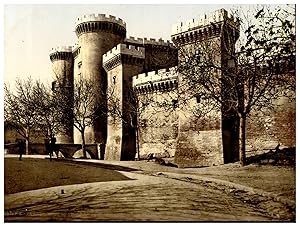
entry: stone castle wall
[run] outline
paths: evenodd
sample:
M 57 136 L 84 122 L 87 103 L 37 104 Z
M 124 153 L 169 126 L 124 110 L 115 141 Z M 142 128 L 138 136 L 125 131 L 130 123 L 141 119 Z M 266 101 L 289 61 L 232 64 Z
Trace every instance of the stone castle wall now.
M 223 8 L 212 13 L 173 25 L 171 35 L 173 43 L 159 39 L 136 38 L 132 37 L 126 38 L 126 25 L 124 21 L 113 16 L 103 14 L 82 16 L 76 20 L 76 33 L 78 37 L 78 44 L 72 48 L 74 79 L 82 77 L 95 79 L 102 91 L 108 91 L 113 85 L 116 89 L 115 94 L 120 101 L 120 112 L 125 118 L 113 122 L 110 116 L 102 116 L 98 124 L 88 130 L 87 135 L 87 142 L 106 144 L 105 160 L 132 160 L 136 148 L 135 137 L 138 133 L 139 152 L 142 157 L 150 153 L 164 154 L 175 158 L 175 162 L 179 167 L 212 166 L 234 161 L 237 157 L 238 137 L 239 132 L 237 119 L 225 119 L 224 115 L 219 111 L 212 112 L 208 115 L 199 117 L 193 114 L 195 108 L 203 108 L 194 94 L 190 94 L 188 89 L 185 85 L 184 77 L 177 72 L 177 66 L 180 55 L 177 48 L 183 47 L 190 48 L 197 42 L 205 40 L 215 41 L 215 46 L 212 47 L 214 60 L 222 64 L 227 61 L 228 54 L 223 46 L 229 44 L 224 37 L 223 30 L 236 41 L 239 35 L 239 22 Z M 247 122 L 247 152 L 254 152 L 258 150 L 274 148 L 279 142 L 282 146 L 295 146 L 295 103 L 290 103 L 286 100 L 277 100 L 284 105 L 273 111 L 270 117 L 253 115 Z M 128 98 L 132 88 L 138 98 L 138 111 L 131 121 L 134 125 L 128 125 L 129 119 L 128 111 L 133 103 L 128 104 Z M 80 135 L 75 130 L 74 135 L 75 144 L 81 142 Z M 102 96 L 98 99 L 106 98 L 109 106 L 109 97 Z M 62 69 L 62 65 L 53 66 Z M 229 49 L 234 52 L 234 45 Z M 64 52 L 65 48 L 57 51 Z M 186 96 L 190 96 L 188 102 Z
M 78 80 L 81 76 L 81 71 L 82 61 L 80 53 L 81 48 L 80 47 L 78 44 L 75 44 L 72 48 L 73 55 L 74 59 L 74 81 Z M 82 143 L 81 139 L 81 135 L 77 128 L 75 127 L 73 127 L 74 133 L 74 143 L 76 144 L 80 144 Z
M 86 139 L 88 143 L 106 143 L 107 133 L 107 126 L 106 99 L 105 94 L 107 87 L 107 75 L 102 66 L 103 62 L 102 56 L 108 51 L 118 44 L 123 42 L 123 41 L 126 36 L 126 24 L 120 19 L 110 15 L 98 14 L 90 14 L 77 18 L 75 25 L 75 31 L 78 38 L 78 45 L 80 46 L 81 68 L 81 77 L 94 80 L 95 85 L 99 91 L 96 95 L 95 108 L 99 109 L 100 116 L 95 120 L 92 126 L 87 128 Z
M 178 108 L 177 85 L 177 73 L 175 68 L 168 69 L 164 69 L 141 74 L 133 77 L 133 85 L 138 96 L 139 102 L 138 130 L 139 140 L 139 147 L 140 157 L 145 157 L 151 153 L 158 156 L 173 157 L 175 156 L 176 140 L 178 132 Z
M 62 132 L 56 135 L 58 143 L 67 143 L 71 144 L 74 142 L 73 137 L 73 119 L 69 119 L 68 117 L 72 110 L 73 90 L 73 82 L 74 78 L 73 69 L 73 64 L 74 62 L 72 52 L 72 46 L 63 46 L 54 48 L 50 51 L 50 58 L 52 62 L 53 78 L 55 81 L 53 85 L 54 90 L 58 88 L 59 90 L 64 92 L 64 97 L 68 100 L 69 106 L 66 110 L 67 112 L 64 118 L 66 118 L 61 129 Z
M 275 101 L 275 108 L 269 113 L 259 113 L 254 111 L 247 120 L 246 131 L 246 151 L 251 155 L 255 154 L 264 150 L 267 151 L 274 148 L 280 143 L 280 148 L 287 147 L 296 147 L 296 109 L 295 100 L 291 100 L 286 97 L 281 97 Z
M 123 136 L 122 129 L 122 117 L 121 112 L 119 112 L 115 108 L 122 110 L 123 106 L 122 103 L 123 85 L 122 87 L 123 74 L 123 70 L 122 65 L 118 65 L 118 66 L 114 68 L 108 72 L 108 83 L 109 95 L 110 97 L 108 103 L 108 109 L 113 108 L 114 113 L 115 115 L 108 114 L 108 133 L 107 131 L 108 136 L 106 146 L 105 156 L 105 160 L 121 160 L 121 155 Z
M 132 76 L 142 72 L 144 63 L 145 53 L 145 48 L 133 45 L 119 44 L 103 56 L 104 64 L 104 68 L 107 72 L 108 78 L 107 96 L 108 104 L 108 135 L 106 147 L 105 158 L 107 160 L 133 160 L 136 152 L 136 139 L 135 131 L 136 121 L 135 102 L 132 98 Z
M 178 91 L 180 95 L 179 102 L 179 124 L 175 158 L 176 164 L 181 167 L 191 167 L 206 166 L 219 165 L 224 163 L 224 154 L 222 132 L 222 115 L 220 110 L 211 110 L 208 114 L 201 116 L 196 116 L 203 111 L 201 110 L 214 104 L 212 103 L 203 103 L 204 101 L 197 97 L 197 94 L 202 91 L 197 89 L 191 83 L 188 78 L 190 76 L 180 72 L 178 75 L 179 86 Z M 217 65 L 222 65 L 222 50 L 221 52 L 222 39 L 220 38 L 221 32 L 218 30 L 209 34 L 209 42 L 204 44 L 205 48 L 208 44 L 212 51 L 209 54 L 215 53 L 212 56 L 214 57 L 213 62 Z M 187 35 L 179 35 L 173 35 L 173 39 L 181 50 L 190 52 L 195 51 L 198 47 L 199 43 L 195 42 L 202 39 L 202 35 L 196 37 L 189 34 Z M 220 79 L 222 75 L 218 72 L 212 75 Z
M 179 104 L 181 107 L 179 113 L 179 121 L 178 136 L 177 140 L 175 160 L 176 164 L 180 167 L 187 167 L 206 166 L 219 165 L 224 163 L 223 156 L 223 149 L 222 136 L 221 123 L 222 125 L 221 117 L 221 113 L 217 111 L 211 111 L 209 115 L 204 116 L 200 117 L 194 115 L 191 111 L 195 108 L 201 108 L 201 104 L 197 103 L 197 98 L 195 97 L 187 102 L 189 104 L 180 105 L 180 99 Z
M 194 30 L 198 28 L 203 27 L 209 26 L 213 23 L 217 23 L 221 22 L 221 24 L 225 20 L 226 20 L 233 25 L 232 26 L 236 27 L 240 26 L 238 20 L 224 9 L 220 9 L 215 11 L 208 14 L 202 15 L 197 18 L 193 18 L 184 22 L 180 22 L 173 24 L 172 29 L 171 35 L 174 35 Z
M 178 64 L 178 51 L 176 48 L 169 40 L 165 41 L 161 39 L 155 39 L 151 38 L 149 39 L 145 38 L 141 38 L 129 37 L 124 40 L 124 43 L 128 45 L 134 45 L 142 47 L 146 48 L 145 49 L 145 62 L 143 70 L 143 72 L 150 72 L 155 70 L 167 68 L 175 66 Z

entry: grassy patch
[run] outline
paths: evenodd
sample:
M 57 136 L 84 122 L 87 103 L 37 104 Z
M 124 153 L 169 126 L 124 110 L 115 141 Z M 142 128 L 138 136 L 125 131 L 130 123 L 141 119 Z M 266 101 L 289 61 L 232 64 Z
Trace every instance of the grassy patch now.
M 44 188 L 56 186 L 97 182 L 110 181 L 131 180 L 129 178 L 114 170 L 98 167 L 94 165 L 91 166 L 68 162 L 60 162 L 43 159 L 25 158 L 21 161 L 16 158 L 5 158 L 4 165 L 5 166 L 4 173 L 5 194 L 15 193 L 24 191 Z

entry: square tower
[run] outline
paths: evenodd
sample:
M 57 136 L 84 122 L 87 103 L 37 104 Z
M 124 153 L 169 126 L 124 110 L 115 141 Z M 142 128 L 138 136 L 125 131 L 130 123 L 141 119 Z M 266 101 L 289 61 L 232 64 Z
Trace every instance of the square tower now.
M 239 22 L 234 18 L 224 9 L 220 9 L 210 14 L 199 17 L 188 21 L 175 24 L 172 28 L 172 40 L 179 50 L 178 82 L 179 104 L 179 127 L 175 157 L 175 161 L 180 167 L 205 166 L 209 166 L 238 161 L 239 157 L 239 119 L 234 113 L 230 113 L 227 103 L 220 105 L 218 103 L 208 102 L 204 99 L 203 92 L 196 80 L 189 72 L 196 72 L 198 67 L 202 67 L 205 62 L 209 62 L 216 67 L 209 68 L 208 74 L 214 83 L 213 89 L 217 90 L 221 99 L 226 100 L 227 96 L 226 89 L 222 83 L 223 72 L 217 68 L 226 67 L 230 58 L 235 54 L 235 43 L 239 35 Z

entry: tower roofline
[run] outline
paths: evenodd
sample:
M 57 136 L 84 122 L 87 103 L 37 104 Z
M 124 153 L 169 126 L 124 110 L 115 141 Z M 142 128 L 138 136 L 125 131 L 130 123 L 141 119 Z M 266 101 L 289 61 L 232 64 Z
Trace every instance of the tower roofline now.
M 171 68 L 156 70 L 158 71 L 151 71 L 146 73 L 142 73 L 135 76 L 133 76 L 133 85 L 134 87 L 140 85 L 146 84 L 149 83 L 153 83 L 161 81 L 172 80 L 177 80 L 178 75 L 177 74 L 177 68 L 175 67 L 169 67 Z
M 223 8 L 218 10 L 217 10 L 208 14 L 203 15 L 196 18 L 193 18 L 188 20 L 184 22 L 179 22 L 175 24 L 172 25 L 172 27 L 171 36 L 193 30 L 200 27 L 203 27 L 211 25 L 212 23 L 216 23 L 221 22 L 227 19 L 227 20 L 231 22 L 232 26 L 233 26 L 237 29 L 239 29 L 239 23 L 238 18 L 234 17 L 233 15 L 229 13 Z
M 50 55 L 58 52 L 72 52 L 72 46 L 57 46 L 59 47 L 51 48 L 51 50 L 49 52 Z
M 79 44 L 77 43 L 75 43 L 72 47 L 72 52 L 74 52 L 79 48 L 80 48 Z
M 153 38 L 144 38 L 134 37 L 130 36 L 129 38 L 125 38 L 124 42 L 126 43 L 130 43 L 142 45 L 148 45 L 146 44 L 155 45 L 169 46 L 173 46 L 175 47 L 171 41 L 170 40 L 166 40 L 166 41 L 161 38 L 157 39 Z
M 134 45 L 119 44 L 113 48 L 109 51 L 103 55 L 103 64 L 116 56 L 120 54 L 130 55 L 139 58 L 145 58 L 145 48 L 136 46 Z
M 73 55 L 72 54 L 72 46 L 59 46 L 61 47 L 52 48 L 49 53 L 50 59 L 52 62 L 56 60 L 67 60 L 72 59 Z
M 101 14 L 87 14 L 89 15 L 84 15 L 76 19 L 75 26 L 77 26 L 82 23 L 89 22 L 103 21 L 107 22 L 116 23 L 125 28 L 126 30 L 126 23 L 121 19 L 111 15 Z
M 144 64 L 145 56 L 145 49 L 146 48 L 133 45 L 123 44 L 119 44 L 103 55 L 103 66 L 106 71 L 108 71 L 112 69 L 121 64 L 125 64 L 136 65 L 142 66 Z

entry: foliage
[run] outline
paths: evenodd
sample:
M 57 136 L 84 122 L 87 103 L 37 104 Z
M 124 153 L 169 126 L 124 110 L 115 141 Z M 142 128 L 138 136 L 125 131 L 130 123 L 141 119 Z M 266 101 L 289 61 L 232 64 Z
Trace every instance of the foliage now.
M 274 101 L 280 97 L 288 94 L 294 97 L 295 85 L 295 6 L 287 6 L 272 7 L 263 5 L 258 8 L 252 19 L 253 11 L 239 13 L 239 20 L 246 30 L 241 30 L 242 37 L 238 46 L 239 48 L 238 52 L 235 51 L 235 36 L 230 31 L 230 26 L 224 25 L 221 32 L 222 38 L 213 38 L 202 40 L 198 40 L 186 46 L 181 46 L 179 51 L 180 55 L 179 71 L 182 79 L 179 89 L 179 94 L 182 102 L 192 99 L 196 96 L 199 100 L 199 104 L 192 111 L 200 117 L 207 116 L 213 111 L 222 111 L 223 116 L 227 116 L 238 115 L 241 119 L 241 164 L 245 165 L 245 137 L 246 117 L 254 110 L 258 112 L 267 110 L 273 107 Z M 286 92 L 288 90 L 293 92 Z

